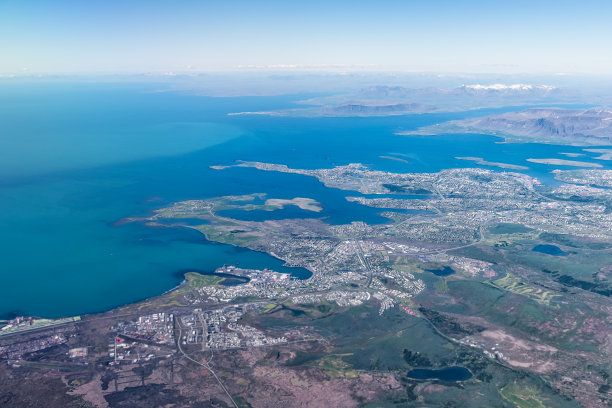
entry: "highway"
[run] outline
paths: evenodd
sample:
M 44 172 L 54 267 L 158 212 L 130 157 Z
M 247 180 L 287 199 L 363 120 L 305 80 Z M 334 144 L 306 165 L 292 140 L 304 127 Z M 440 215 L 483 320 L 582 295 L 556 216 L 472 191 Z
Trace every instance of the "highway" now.
M 209 365 L 213 358 L 212 349 L 210 358 L 204 363 L 199 362 L 191 357 L 181 348 L 182 328 L 179 319 L 174 318 L 175 323 L 179 330 L 179 334 L 176 340 L 178 350 L 185 358 L 205 368 L 212 374 L 228 397 L 234 406 L 234 407 L 238 408 L 238 406 L 227 389 L 219 378 Z
M 360 261 L 366 270 L 368 274 L 368 279 L 366 285 L 366 287 L 370 287 L 372 280 L 372 275 L 373 275 L 371 267 L 369 263 L 365 257 L 363 251 L 361 244 L 359 241 L 358 245 L 358 249 L 357 254 L 359 258 Z

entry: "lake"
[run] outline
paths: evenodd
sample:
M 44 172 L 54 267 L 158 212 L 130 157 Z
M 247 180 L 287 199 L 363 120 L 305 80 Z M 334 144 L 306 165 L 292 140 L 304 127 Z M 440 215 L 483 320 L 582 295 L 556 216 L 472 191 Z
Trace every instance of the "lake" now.
M 439 380 L 447 382 L 455 382 L 469 380 L 472 376 L 470 371 L 463 367 L 455 366 L 439 369 L 414 369 L 408 372 L 407 377 L 420 380 Z
M 449 276 L 455 273 L 455 272 L 452 268 L 448 266 L 445 266 L 441 269 L 425 269 L 425 271 L 433 273 L 434 275 L 443 277 L 445 276 Z
M 542 244 L 543 245 L 538 245 L 532 248 L 532 251 L 546 254 L 554 256 L 566 256 L 569 254 L 558 247 L 554 245 Z

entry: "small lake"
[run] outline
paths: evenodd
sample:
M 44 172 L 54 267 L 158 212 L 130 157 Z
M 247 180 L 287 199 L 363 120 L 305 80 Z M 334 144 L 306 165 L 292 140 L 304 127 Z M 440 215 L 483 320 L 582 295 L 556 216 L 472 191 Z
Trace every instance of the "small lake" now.
M 566 256 L 569 254 L 558 247 L 553 245 L 544 244 L 542 245 L 538 245 L 533 248 L 532 249 L 533 252 L 538 252 L 554 256 Z
M 449 382 L 455 382 L 469 380 L 472 376 L 470 371 L 463 367 L 457 366 L 450 367 L 439 369 L 415 369 L 408 372 L 407 376 L 414 379 L 423 380 L 439 380 Z
M 443 269 L 425 269 L 425 271 L 430 272 L 437 276 L 442 276 L 442 277 L 451 275 L 455 273 L 455 271 L 450 267 L 446 266 L 445 265 Z

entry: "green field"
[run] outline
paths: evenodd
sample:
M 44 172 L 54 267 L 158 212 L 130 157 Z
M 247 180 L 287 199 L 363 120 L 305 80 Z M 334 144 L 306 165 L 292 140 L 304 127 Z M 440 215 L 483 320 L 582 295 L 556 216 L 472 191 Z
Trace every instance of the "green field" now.
M 533 231 L 533 229 L 520 224 L 504 223 L 500 223 L 488 229 L 489 233 L 494 234 L 518 234 L 525 233 Z
M 343 355 L 328 355 L 313 363 L 317 366 L 324 369 L 327 375 L 332 378 L 357 378 L 360 374 L 352 368 L 351 365 L 342 360 Z
M 254 232 L 249 230 L 245 230 L 237 224 L 235 225 L 202 225 L 195 228 L 206 236 L 208 240 L 231 245 L 242 246 L 258 239 L 260 237 Z
M 489 282 L 492 285 L 498 288 L 520 295 L 530 298 L 540 303 L 548 306 L 553 299 L 560 296 L 555 294 L 552 292 L 539 288 L 524 284 L 519 278 L 508 273 L 505 277 Z
M 185 274 L 186 285 L 184 286 L 189 289 L 201 287 L 206 286 L 213 286 L 217 285 L 225 279 L 219 276 L 213 275 L 203 275 L 196 272 L 189 272 Z
M 518 408 L 545 408 L 546 406 L 542 403 L 541 398 L 536 391 L 526 388 L 521 388 L 514 382 L 501 389 L 500 393 L 504 399 L 513 404 Z

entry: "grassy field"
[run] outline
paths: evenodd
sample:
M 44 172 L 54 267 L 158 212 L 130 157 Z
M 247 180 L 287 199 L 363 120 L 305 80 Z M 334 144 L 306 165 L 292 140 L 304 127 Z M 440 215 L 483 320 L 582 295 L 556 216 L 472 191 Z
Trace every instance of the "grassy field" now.
M 407 257 L 403 256 L 397 256 L 392 262 L 391 268 L 402 272 L 413 273 L 425 273 L 421 268 L 419 268 L 418 264 L 411 260 Z
M 441 280 L 434 283 L 435 290 L 441 293 L 448 293 L 449 290 L 448 287 L 446 280 Z
M 519 373 L 493 362 L 477 350 L 450 341 L 436 332 L 427 320 L 408 315 L 399 308 L 389 309 L 380 317 L 377 302 L 370 302 L 356 307 L 327 309 L 326 304 L 290 305 L 307 313 L 295 315 L 281 308 L 275 308 L 271 312 L 253 316 L 253 325 L 266 329 L 310 326 L 317 333 L 326 338 L 328 342 L 317 344 L 314 349 L 297 351 L 295 358 L 287 361 L 286 366 L 305 366 L 318 368 L 329 378 L 348 379 L 370 371 L 392 372 L 402 383 L 402 387 L 371 406 L 376 407 L 442 406 L 451 400 L 457 408 L 512 406 L 515 402 L 546 401 L 547 405 L 558 407 L 577 407 L 575 403 L 565 401 L 551 390 L 536 376 L 526 373 Z M 513 303 L 520 299 L 513 295 L 504 295 L 498 288 L 474 282 L 454 281 L 448 283 L 449 294 L 469 299 L 468 305 L 456 308 L 472 314 L 472 310 L 491 311 L 500 319 L 507 316 L 506 297 L 513 297 Z M 457 365 L 465 367 L 473 373 L 474 377 L 462 383 L 460 387 L 440 382 L 431 389 L 425 382 L 407 378 L 407 372 L 414 367 L 439 368 Z M 526 306 L 540 306 L 537 302 L 529 300 L 514 306 L 520 307 L 519 313 L 525 311 Z M 519 384 L 516 389 L 503 387 L 514 383 Z M 533 405 L 516 405 L 521 408 Z M 539 390 L 537 394 L 528 390 Z M 496 308 L 497 301 L 502 303 Z
M 260 237 L 252 231 L 243 230 L 239 225 L 233 226 L 205 225 L 202 225 L 195 228 L 204 234 L 208 240 L 231 245 L 243 246 L 248 243 L 256 240 Z
M 160 307 L 185 306 L 185 305 L 182 299 L 185 294 L 203 286 L 214 286 L 219 284 L 225 278 L 214 275 L 203 275 L 196 272 L 187 272 L 185 275 L 185 283 L 171 291 L 166 293 L 161 296 L 146 300 L 135 305 L 138 310 L 140 310 L 154 306 Z
M 496 287 L 510 292 L 516 294 L 531 298 L 541 304 L 549 306 L 551 302 L 554 298 L 560 296 L 548 291 L 540 288 L 536 288 L 525 284 L 517 277 L 508 273 L 505 277 L 489 282 L 492 285 Z
M 186 283 L 185 288 L 187 289 L 191 289 L 206 286 L 214 286 L 219 284 L 225 278 L 219 276 L 213 275 L 204 275 L 194 272 L 189 272 L 185 274 Z
M 274 303 L 270 303 L 265 306 L 265 307 L 262 311 L 262 313 L 267 313 L 271 311 L 277 307 L 278 306 Z
M 542 402 L 537 392 L 531 389 L 523 388 L 520 387 L 514 382 L 501 389 L 500 393 L 504 399 L 513 404 L 518 408 L 545 408 L 546 406 Z
M 529 232 L 533 231 L 533 229 L 520 224 L 504 223 L 500 223 L 488 229 L 489 233 L 498 235 L 505 234 L 520 234 Z
M 317 366 L 324 369 L 327 375 L 332 378 L 357 378 L 360 374 L 352 368 L 351 365 L 342 360 L 342 355 L 328 355 L 315 362 Z

